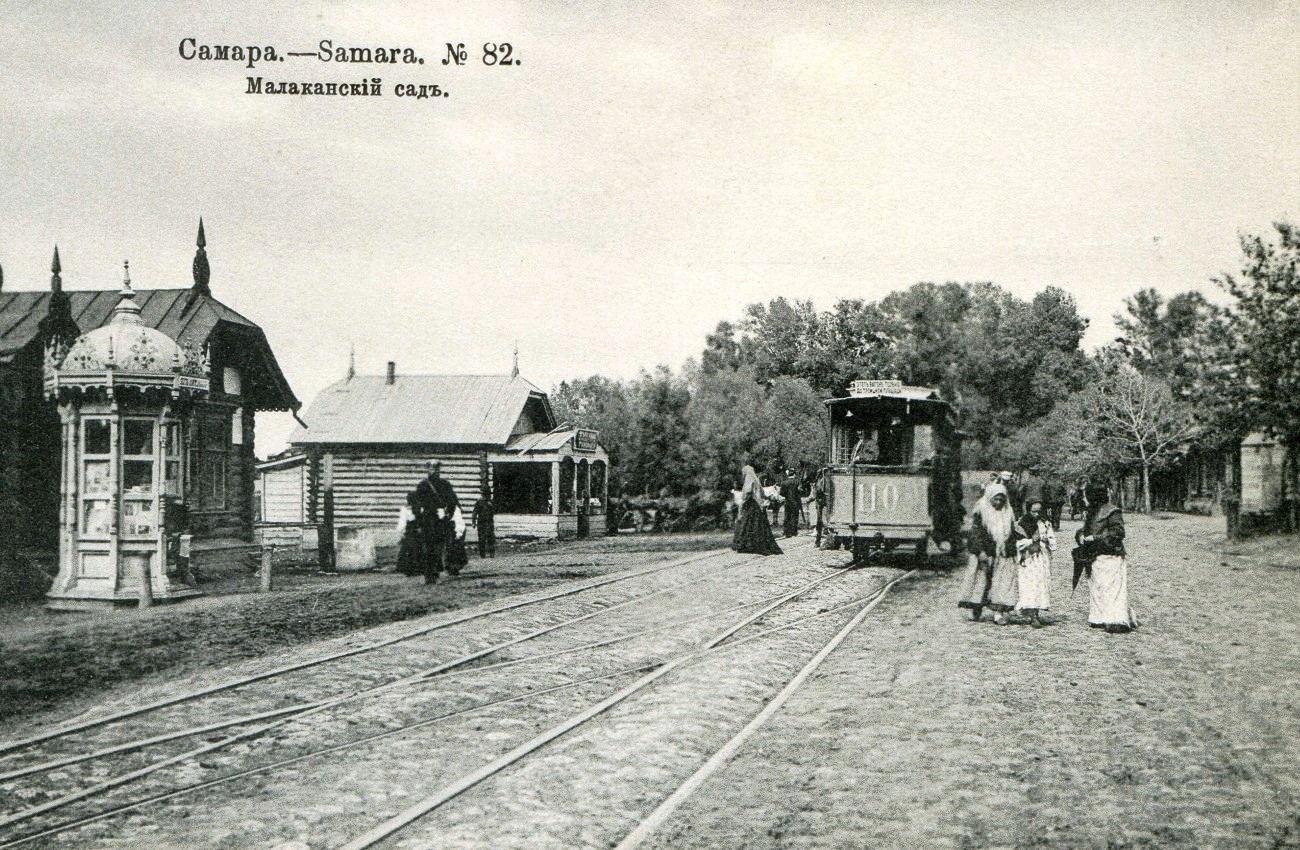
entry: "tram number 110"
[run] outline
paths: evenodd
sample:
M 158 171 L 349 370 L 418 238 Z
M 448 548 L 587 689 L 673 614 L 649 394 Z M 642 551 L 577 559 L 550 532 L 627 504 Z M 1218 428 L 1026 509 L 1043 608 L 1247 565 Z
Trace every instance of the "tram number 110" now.
M 874 482 L 869 485 L 864 482 L 859 485 L 859 506 L 868 513 L 875 513 L 879 508 L 887 512 L 893 512 L 900 500 L 899 486 L 892 482 L 880 483 Z

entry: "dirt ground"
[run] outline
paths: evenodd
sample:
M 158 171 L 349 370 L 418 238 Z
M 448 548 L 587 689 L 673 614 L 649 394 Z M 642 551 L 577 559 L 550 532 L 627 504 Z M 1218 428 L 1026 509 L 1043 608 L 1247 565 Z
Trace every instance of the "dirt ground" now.
M 108 688 L 262 656 L 359 629 L 454 609 L 563 582 L 646 565 L 685 553 L 726 547 L 730 535 L 720 533 L 660 535 L 504 546 L 496 559 L 480 561 L 474 556 L 458 581 L 434 586 L 388 571 L 325 575 L 309 572 L 286 572 L 277 576 L 273 593 L 257 593 L 258 579 L 254 573 L 205 586 L 206 597 L 141 611 L 130 607 L 83 613 L 50 612 L 39 603 L 0 605 L 0 719 L 30 719 L 39 713 L 73 713 Z
M 1300 596 L 1300 556 L 1288 538 L 1225 544 L 1222 519 L 1179 516 L 1129 517 L 1130 596 L 1142 626 L 1130 635 L 1111 635 L 1087 628 L 1087 587 L 1071 595 L 1068 549 L 1076 523 L 1065 523 L 1055 563 L 1049 627 L 972 623 L 955 605 L 961 573 L 926 572 L 900 583 L 773 718 L 652 837 L 647 848 L 801 848 L 1300 848 L 1300 632 L 1294 607 Z M 759 711 L 851 613 L 734 648 L 691 665 L 424 818 L 386 847 L 610 848 Z M 335 846 L 620 686 L 606 683 L 443 723 L 366 750 L 293 768 L 99 824 L 47 846 L 198 846 L 308 850 Z M 452 678 L 429 694 L 401 695 L 250 745 L 240 744 L 181 768 L 182 779 L 205 779 L 262 754 L 345 739 L 370 726 L 389 728 L 406 718 L 547 677 L 573 678 L 604 662 L 583 655 L 478 680 Z M 518 652 L 538 652 L 716 609 L 833 571 L 845 553 L 818 552 L 802 540 L 782 557 L 710 563 L 722 583 L 557 633 Z M 531 555 L 528 568 L 558 576 L 636 566 L 662 556 L 647 541 L 615 540 Z M 520 623 L 443 633 L 385 657 L 390 664 L 427 663 L 534 626 Z M 619 647 L 610 669 L 673 654 L 738 613 Z M 902 571 L 878 568 L 842 573 L 805 604 L 825 611 Z M 299 685 L 374 676 L 379 657 L 362 656 L 349 667 L 314 668 Z M 119 702 L 150 698 L 127 687 L 117 689 Z M 334 640 L 381 636 L 396 623 Z M 204 674 L 220 678 L 267 658 Z M 281 655 L 318 652 L 320 644 L 305 643 Z M 559 608 L 526 615 L 550 623 Z M 682 581 L 675 571 L 654 581 Z
M 960 576 L 933 575 L 898 586 L 895 596 L 845 644 L 728 767 L 713 777 L 655 838 L 659 848 L 1137 848 L 1160 847 L 1271 848 L 1300 846 L 1300 617 L 1300 562 L 1291 539 L 1224 545 L 1222 518 L 1129 516 L 1130 599 L 1143 626 L 1131 635 L 1110 635 L 1087 628 L 1086 587 L 1071 596 L 1068 541 L 1054 557 L 1052 626 L 1041 629 L 970 622 L 954 607 Z M 1069 541 L 1077 524 L 1065 523 L 1062 538 Z

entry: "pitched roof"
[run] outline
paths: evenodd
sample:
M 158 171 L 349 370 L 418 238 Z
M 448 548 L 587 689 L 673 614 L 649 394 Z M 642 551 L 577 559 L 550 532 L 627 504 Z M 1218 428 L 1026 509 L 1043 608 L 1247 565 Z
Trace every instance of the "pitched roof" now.
M 301 417 L 308 427 L 296 429 L 289 439 L 290 444 L 351 443 L 421 443 L 506 445 L 514 426 L 530 400 L 539 405 L 545 422 L 534 421 L 534 426 L 546 430 L 556 425 L 545 393 L 524 378 L 504 375 L 398 375 L 390 385 L 384 376 L 355 376 L 324 389 Z
M 141 310 L 142 321 L 181 343 L 189 342 L 202 347 L 220 323 L 225 323 L 250 335 L 254 348 L 260 348 L 261 359 L 283 408 L 296 408 L 298 403 L 280 369 L 260 328 L 254 323 L 210 296 L 200 295 L 190 297 L 191 289 L 135 290 L 135 299 Z M 47 291 L 0 291 L 0 362 L 5 362 L 36 338 L 40 322 L 48 312 L 51 292 Z M 89 291 L 68 291 L 72 317 L 82 333 L 105 325 L 120 298 L 120 289 Z
M 571 428 L 560 431 L 538 432 L 517 435 L 512 437 L 504 448 L 508 451 L 521 453 L 532 452 L 554 452 L 560 450 L 575 437 L 578 429 Z

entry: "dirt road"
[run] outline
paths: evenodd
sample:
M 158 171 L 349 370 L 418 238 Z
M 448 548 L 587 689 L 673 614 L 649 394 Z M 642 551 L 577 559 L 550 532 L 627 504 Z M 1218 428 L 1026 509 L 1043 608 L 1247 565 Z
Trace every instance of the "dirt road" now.
M 903 580 L 775 715 L 642 846 L 665 848 L 993 848 L 1300 847 L 1300 695 L 1300 645 L 1295 604 L 1300 597 L 1300 560 L 1282 540 L 1224 548 L 1221 521 L 1190 517 L 1130 518 L 1130 588 L 1142 627 L 1131 635 L 1109 635 L 1086 627 L 1086 590 L 1069 595 L 1068 523 L 1054 573 L 1052 623 L 1045 629 L 972 623 L 955 606 L 959 574 L 929 573 Z M 728 554 L 648 576 L 588 603 L 577 597 L 435 633 L 393 653 L 299 674 L 293 693 L 266 692 L 283 704 L 417 670 L 556 623 L 557 629 L 474 663 L 472 669 L 331 710 L 150 775 L 149 783 L 110 792 L 77 814 L 184 783 L 198 783 L 287 758 L 304 758 L 243 780 L 196 790 L 28 846 L 277 848 L 295 850 L 338 847 L 715 635 L 775 594 L 818 584 L 749 625 L 742 638 L 672 670 L 646 689 L 420 817 L 379 847 L 534 848 L 612 847 L 752 718 L 845 623 L 864 599 L 902 571 L 882 568 L 841 573 L 844 554 L 814 551 L 804 539 L 779 558 L 749 558 Z M 35 785 L 0 783 L 15 808 L 59 794 L 57 772 Z M 312 750 L 370 734 L 377 743 L 315 758 Z M 563 618 L 617 601 L 627 602 L 569 626 Z M 431 725 L 402 729 L 422 718 L 463 711 Z M 67 784 L 90 781 L 76 769 L 64 774 Z M 92 780 L 123 769 L 101 765 Z

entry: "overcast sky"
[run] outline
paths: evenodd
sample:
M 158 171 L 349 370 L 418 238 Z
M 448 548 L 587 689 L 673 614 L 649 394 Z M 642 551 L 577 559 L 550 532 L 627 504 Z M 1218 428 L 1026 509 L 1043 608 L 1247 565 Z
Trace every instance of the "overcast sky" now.
M 1210 276 L 1239 267 L 1237 235 L 1297 217 L 1300 168 L 1300 4 L 1089 3 L 1080 11 L 1055 3 L 644 3 L 638 12 L 598 3 L 396 3 L 6 3 L 0 33 L 1 261 L 6 289 L 47 288 L 52 245 L 59 243 L 67 288 L 115 288 L 126 257 L 138 288 L 188 286 L 197 217 L 205 217 L 214 295 L 262 325 L 295 391 L 305 402 L 345 372 L 351 344 L 361 372 L 380 373 L 391 358 L 402 372 L 506 373 L 517 338 L 523 375 L 541 386 L 598 373 L 620 378 L 697 355 L 714 324 L 778 294 L 830 307 L 840 297 L 875 299 L 921 280 L 993 281 L 1023 298 L 1051 284 L 1071 292 L 1090 321 L 1089 346 L 1108 341 L 1123 298 L 1140 287 L 1215 292 Z M 201 44 L 258 45 L 312 52 L 323 38 L 340 45 L 414 47 L 424 66 L 348 66 L 297 57 L 249 70 L 238 63 L 182 61 L 177 43 L 189 36 Z M 324 82 L 384 78 L 379 99 L 245 95 L 246 76 Z M 285 415 L 259 418 L 258 450 L 277 451 L 293 424 Z M 518 67 L 482 66 L 482 43 L 511 42 Z M 406 102 L 393 84 L 440 83 L 449 98 Z M 442 66 L 446 42 L 465 42 L 471 56 L 464 67 Z

